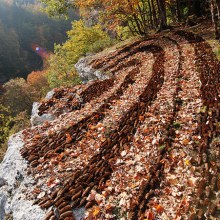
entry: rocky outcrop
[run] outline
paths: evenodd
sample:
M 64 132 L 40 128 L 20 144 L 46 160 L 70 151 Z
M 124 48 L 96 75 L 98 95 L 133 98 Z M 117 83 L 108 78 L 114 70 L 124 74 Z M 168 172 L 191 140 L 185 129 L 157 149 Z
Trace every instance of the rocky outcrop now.
M 38 102 L 34 102 L 33 104 L 31 118 L 31 124 L 32 126 L 39 125 L 45 122 L 46 121 L 51 121 L 55 119 L 55 116 L 51 114 L 50 113 L 41 115 L 41 116 L 38 114 L 39 110 L 40 103 Z M 45 98 L 45 100 L 48 100 L 52 98 L 54 94 L 54 90 L 50 90 L 52 91 L 48 92 Z
M 28 166 L 27 161 L 22 158 L 20 151 L 24 144 L 22 132 L 20 132 L 10 137 L 8 144 L 8 149 L 4 158 L 4 159 L 0 165 L 0 220 L 10 219 L 17 220 L 39 220 L 44 218 L 46 213 L 38 205 L 34 205 L 33 206 L 34 202 L 31 197 L 32 192 L 35 188 L 35 181 L 32 177 L 27 174 L 27 168 Z M 100 71 L 94 69 L 88 65 L 88 58 L 82 58 L 77 64 L 76 66 L 82 79 L 83 83 L 99 79 L 106 79 L 110 76 L 105 75 Z M 42 103 L 36 102 L 33 105 L 31 119 L 31 125 L 36 126 L 40 125 L 47 121 L 52 121 L 58 117 L 50 111 L 47 113 L 39 115 L 39 108 Z M 79 208 L 73 210 L 76 220 L 80 219 L 84 216 L 85 210 L 84 208 Z M 52 99 L 56 91 L 52 90 L 46 96 L 44 100 L 46 101 Z M 25 196 L 30 194 L 30 197 Z
M 31 119 L 31 124 L 32 126 L 39 125 L 45 122 L 46 121 L 51 121 L 55 119 L 55 116 L 51 114 L 44 114 L 40 116 L 39 113 L 38 115 L 40 103 L 36 102 L 34 102 L 33 105 Z
M 93 68 L 89 63 L 94 59 L 92 56 L 88 56 L 80 59 L 79 60 L 75 65 L 75 67 L 83 83 L 87 83 L 89 81 L 99 80 L 103 80 L 108 79 L 112 77 L 112 74 L 110 73 L 102 72 L 99 68 L 98 70 Z
M 8 143 L 8 149 L 4 159 L 0 166 L 0 220 L 8 219 L 19 220 L 37 220 L 42 219 L 45 213 L 39 206 L 33 204 L 34 201 L 24 195 L 27 195 L 28 193 L 30 196 L 35 187 L 35 181 L 32 177 L 27 175 L 27 162 L 22 158 L 20 154 L 20 150 L 23 146 L 23 142 L 21 133 L 12 136 Z
M 108 79 L 112 77 L 112 74 L 108 73 L 105 73 L 100 70 L 94 69 L 90 64 L 91 60 L 95 58 L 91 55 L 80 59 L 75 66 L 80 77 L 84 85 L 85 84 L 89 82 L 89 81 L 102 80 Z M 36 102 L 34 102 L 33 105 L 31 117 L 31 125 L 34 126 L 39 125 L 47 121 L 51 121 L 57 118 L 57 114 L 55 114 L 52 112 L 45 113 L 43 114 L 39 114 L 39 108 L 41 104 L 42 103 Z M 45 98 L 44 101 L 51 100 L 56 92 L 53 90 L 49 92 L 48 93 Z M 77 96 L 77 94 L 72 94 L 70 91 L 69 95 L 71 96 L 72 95 Z
M 45 218 L 46 214 L 46 210 L 41 209 L 38 205 L 34 205 L 34 201 L 31 196 L 33 191 L 35 190 L 36 184 L 35 180 L 28 174 L 27 167 L 27 161 L 23 159 L 20 153 L 20 149 L 24 146 L 22 131 L 10 137 L 8 144 L 8 149 L 4 158 L 0 166 L 0 220 L 36 220 L 40 220 Z M 72 210 L 75 216 L 75 220 L 79 220 L 83 218 L 85 213 L 85 208 L 77 208 Z M 38 198 L 41 198 L 42 194 L 39 194 Z

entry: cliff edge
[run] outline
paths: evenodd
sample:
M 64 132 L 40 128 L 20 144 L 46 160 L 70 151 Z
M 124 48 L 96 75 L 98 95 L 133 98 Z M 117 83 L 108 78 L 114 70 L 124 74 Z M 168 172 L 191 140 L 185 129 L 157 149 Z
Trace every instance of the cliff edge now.
M 47 220 L 58 219 L 62 220 L 87 219 L 119 219 L 123 220 L 152 219 L 220 219 L 219 195 L 220 185 L 220 162 L 219 158 L 220 152 L 220 89 L 220 64 L 208 43 L 201 37 L 189 32 L 180 30 L 162 35 L 155 35 L 148 39 L 141 39 L 106 54 L 87 59 L 85 66 L 80 59 L 77 68 L 85 72 L 92 70 L 93 79 L 99 78 L 99 73 L 106 73 L 109 77 L 68 88 L 62 88 L 54 89 L 52 94 L 39 104 L 36 113 L 39 117 L 46 115 L 50 115 L 54 118 L 25 130 L 11 137 L 5 158 L 0 167 L 0 204 L 1 220 L 5 215 L 9 219 L 42 219 Z M 83 74 L 85 80 L 91 79 Z

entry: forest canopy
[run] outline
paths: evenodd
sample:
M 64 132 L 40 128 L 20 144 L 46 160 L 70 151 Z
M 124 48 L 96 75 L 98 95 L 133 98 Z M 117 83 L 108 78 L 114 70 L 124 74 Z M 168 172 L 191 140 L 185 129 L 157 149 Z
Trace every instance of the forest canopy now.
M 127 27 L 132 34 L 147 35 L 152 30 L 162 30 L 168 28 L 172 24 L 189 21 L 189 22 L 195 23 L 195 19 L 190 16 L 198 17 L 207 16 L 212 16 L 216 34 L 216 38 L 220 39 L 220 20 L 219 16 L 220 12 L 220 0 L 119 0 L 77 0 L 73 1 L 71 0 L 40 0 L 47 5 L 47 12 L 52 15 L 67 14 L 69 9 L 77 6 L 84 18 L 89 17 L 89 20 L 95 20 L 104 25 L 108 29 L 116 31 L 119 29 Z

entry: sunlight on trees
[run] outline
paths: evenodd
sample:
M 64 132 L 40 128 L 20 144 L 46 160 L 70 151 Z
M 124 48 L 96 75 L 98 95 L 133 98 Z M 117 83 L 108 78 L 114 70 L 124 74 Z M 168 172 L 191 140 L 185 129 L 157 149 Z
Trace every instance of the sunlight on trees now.
M 27 83 L 30 88 L 31 92 L 32 90 L 33 96 L 34 96 L 36 100 L 38 100 L 45 96 L 46 94 L 49 90 L 50 89 L 49 86 L 47 79 L 47 74 L 46 70 L 42 71 L 34 71 L 29 74 L 27 78 Z
M 94 53 L 99 51 L 113 44 L 113 40 L 109 37 L 107 33 L 102 30 L 101 25 L 98 24 L 92 27 L 87 27 L 81 19 L 80 21 L 76 21 L 72 23 L 72 30 L 67 32 L 68 40 L 62 45 L 55 45 L 55 54 L 51 56 L 49 60 L 48 76 L 48 82 L 51 88 L 57 87 L 62 85 L 64 86 L 68 86 L 80 83 L 80 80 L 77 74 L 74 66 L 78 59 L 88 53 Z

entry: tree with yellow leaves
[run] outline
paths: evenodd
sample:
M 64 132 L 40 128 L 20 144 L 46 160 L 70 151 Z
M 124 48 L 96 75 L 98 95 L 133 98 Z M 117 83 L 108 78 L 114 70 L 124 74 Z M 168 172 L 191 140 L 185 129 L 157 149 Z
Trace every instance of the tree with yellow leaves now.
M 79 11 L 88 12 L 89 8 L 98 8 L 100 16 L 100 19 L 103 24 L 106 24 L 109 29 L 111 29 L 115 30 L 117 26 L 123 25 L 124 26 L 128 26 L 131 32 L 134 34 L 146 35 L 149 29 L 148 26 L 148 19 L 149 13 L 147 12 L 148 6 L 147 1 L 145 0 L 120 0 L 122 1 L 114 0 L 110 1 L 104 0 L 98 0 L 100 1 L 94 0 L 85 1 L 79 0 L 75 0 L 75 5 L 81 10 Z

